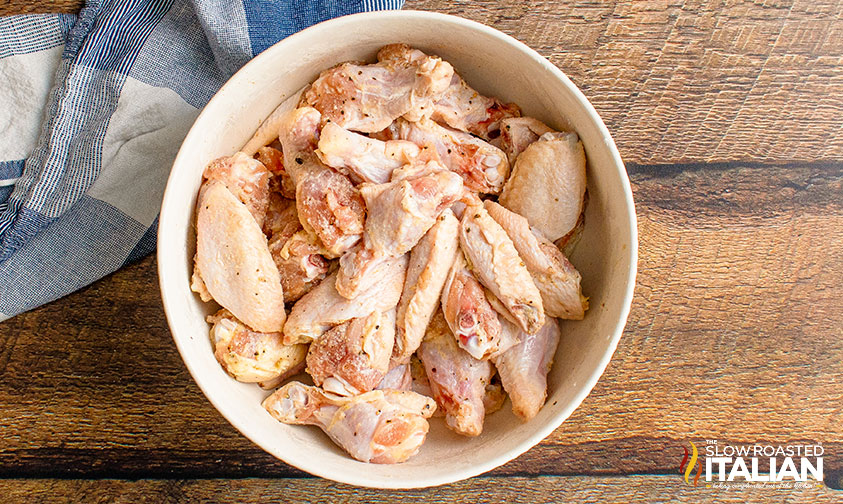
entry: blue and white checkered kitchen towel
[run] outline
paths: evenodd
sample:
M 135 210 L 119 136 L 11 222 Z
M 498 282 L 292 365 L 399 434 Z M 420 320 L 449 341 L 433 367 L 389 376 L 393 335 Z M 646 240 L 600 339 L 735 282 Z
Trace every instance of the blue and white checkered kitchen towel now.
M 255 55 L 286 36 L 325 19 L 368 10 L 399 8 L 404 0 L 279 0 L 90 0 L 79 15 L 29 15 L 0 18 L 0 300 L 0 320 L 66 295 L 154 251 L 159 207 L 168 173 L 182 140 L 202 107 L 229 77 Z

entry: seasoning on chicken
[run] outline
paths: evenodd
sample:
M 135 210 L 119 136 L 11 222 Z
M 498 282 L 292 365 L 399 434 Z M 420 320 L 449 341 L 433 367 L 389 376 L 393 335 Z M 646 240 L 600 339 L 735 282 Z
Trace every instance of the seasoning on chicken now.
M 470 134 L 443 126 L 429 119 L 413 122 L 400 119 L 383 135 L 388 135 L 392 138 L 411 141 L 424 148 L 433 148 L 445 167 L 463 177 L 465 185 L 469 190 L 496 195 L 501 192 L 509 172 L 509 165 L 505 153 L 498 148 Z
M 460 177 L 446 170 L 441 169 L 415 178 L 394 181 L 386 184 L 365 184 L 360 188 L 368 210 L 363 244 L 350 251 L 341 258 L 336 290 L 345 297 L 353 299 L 372 282 L 379 281 L 373 274 L 384 267 L 384 263 L 409 251 L 436 222 L 440 214 L 462 195 L 463 189 Z
M 384 312 L 391 310 L 398 304 L 405 279 L 407 260 L 405 255 L 398 260 L 390 263 L 390 267 L 385 271 L 381 281 L 351 300 L 343 297 L 335 290 L 336 273 L 331 274 L 298 301 L 292 309 L 283 330 L 285 344 L 306 343 L 318 338 L 332 327 L 352 319 L 366 316 L 375 311 Z
M 456 129 L 473 134 L 488 141 L 499 134 L 502 120 L 507 118 L 520 116 L 520 109 L 513 103 L 506 104 L 495 98 L 481 95 L 467 84 L 458 74 L 454 73 L 449 87 L 443 95 L 435 104 L 432 119 Z
M 323 163 L 347 175 L 355 182 L 384 183 L 388 182 L 393 171 L 413 161 L 419 155 L 420 147 L 410 141 L 396 140 L 382 141 L 347 130 L 332 122 L 322 128 L 316 153 Z
M 296 204 L 300 220 L 305 230 L 316 235 L 324 246 L 326 253 L 331 257 L 338 257 L 361 239 L 365 217 L 365 207 L 359 193 L 345 176 L 323 165 L 314 152 L 318 139 L 319 113 L 314 109 L 306 107 L 293 110 L 284 116 L 280 124 L 279 137 L 284 152 L 284 165 L 296 186 Z
M 544 309 L 540 292 L 510 238 L 504 230 L 489 214 L 483 206 L 466 207 L 461 223 L 460 236 L 460 244 L 471 270 L 480 282 L 498 298 L 526 332 L 535 334 L 544 324 Z
M 322 429 L 333 441 L 357 460 L 375 463 L 400 463 L 415 455 L 424 441 L 429 428 L 427 420 L 437 407 L 434 400 L 410 391 L 376 390 L 352 397 L 337 396 L 298 382 L 290 382 L 262 401 L 263 407 L 278 421 L 290 424 L 316 425 Z
M 329 264 L 323 256 L 324 251 L 321 244 L 315 236 L 304 231 L 299 221 L 294 201 L 285 199 L 277 193 L 271 193 L 269 207 L 263 230 L 267 234 L 269 251 L 278 269 L 286 303 L 293 303 L 306 293 L 326 276 Z
M 581 320 L 588 307 L 588 301 L 582 294 L 580 285 L 581 277 L 579 273 L 558 248 L 547 240 L 537 229 L 531 227 L 525 218 L 491 201 L 484 201 L 485 207 L 491 217 L 506 231 L 540 291 L 545 313 L 551 317 Z
M 397 261 L 403 261 L 407 259 L 400 256 L 394 257 L 377 254 L 370 248 L 366 248 L 362 241 L 341 257 L 339 261 L 339 268 L 335 286 L 338 293 L 348 299 L 353 299 L 363 292 L 373 288 L 382 281 L 384 274 L 391 268 L 393 263 Z
M 315 236 L 300 229 L 286 240 L 271 240 L 269 244 L 271 254 L 278 268 L 287 303 L 294 303 L 325 278 L 329 269 L 329 263 L 322 254 L 326 254 L 324 249 Z
M 194 261 L 194 280 L 191 288 L 200 293 L 204 291 L 221 305 L 254 330 L 264 332 L 280 332 L 285 322 L 284 297 L 278 270 L 270 254 L 265 235 L 245 205 L 219 180 L 211 180 L 204 183 L 199 193 L 196 230 L 197 234 L 197 249 Z
M 458 251 L 458 236 L 459 222 L 450 209 L 444 211 L 437 221 L 413 249 L 409 261 L 408 269 L 403 291 L 397 310 L 397 328 L 392 360 L 399 362 L 408 362 L 411 355 L 416 351 L 424 336 L 426 327 L 440 303 L 440 298 L 451 267 L 456 259 Z
M 238 381 L 252 383 L 258 383 L 276 381 L 292 375 L 301 370 L 307 353 L 307 345 L 283 345 L 281 332 L 264 333 L 253 331 L 238 320 L 227 309 L 222 309 L 205 320 L 212 325 L 210 334 L 214 347 L 214 356 L 226 372 Z
M 531 225 L 541 231 L 549 241 L 555 241 L 569 233 L 575 227 L 583 209 L 586 186 L 586 162 L 583 146 L 575 133 L 546 133 L 535 142 L 529 145 L 517 158 L 512 173 L 499 197 L 499 203 L 508 209 L 525 217 Z
M 388 371 L 395 333 L 395 309 L 385 313 L 374 312 L 364 317 L 356 318 L 332 328 L 311 344 L 307 356 L 307 371 L 313 379 L 315 384 L 327 391 L 340 395 L 355 395 L 372 390 L 380 383 Z
M 365 202 L 369 214 L 365 224 L 366 242 L 368 248 L 383 256 L 397 256 L 408 252 L 434 224 L 443 211 L 460 198 L 463 193 L 463 184 L 461 179 L 453 173 L 443 169 L 435 162 L 429 162 L 438 168 L 429 173 L 414 178 L 404 179 L 383 184 L 363 184 L 360 190 Z
M 346 129 L 367 133 L 383 130 L 396 119 L 403 116 L 412 121 L 427 117 L 433 112 L 433 103 L 438 100 L 449 86 L 453 73 L 451 65 L 437 57 L 427 56 L 412 62 L 393 60 L 369 65 L 347 62 L 323 71 L 304 94 L 304 101 L 321 112 L 323 120 L 332 122 Z
M 434 398 L 445 414 L 446 425 L 452 430 L 465 436 L 477 436 L 482 432 L 485 413 L 484 398 L 494 370 L 488 361 L 477 360 L 458 346 L 440 310 L 433 317 L 418 351 L 418 356 L 424 366 Z

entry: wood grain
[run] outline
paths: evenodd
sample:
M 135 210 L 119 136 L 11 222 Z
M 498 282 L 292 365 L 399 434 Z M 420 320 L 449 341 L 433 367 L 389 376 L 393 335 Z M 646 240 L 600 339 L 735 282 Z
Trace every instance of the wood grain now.
M 684 443 L 707 439 L 739 443 L 821 442 L 825 448 L 826 485 L 843 490 L 843 285 L 843 22 L 843 0 L 767 0 L 481 1 L 408 0 L 405 7 L 447 12 L 489 24 L 527 43 L 564 70 L 591 100 L 608 125 L 628 165 L 638 210 L 641 258 L 632 314 L 615 357 L 590 396 L 563 426 L 530 451 L 487 476 L 429 491 L 385 492 L 362 490 L 308 477 L 263 452 L 234 430 L 207 402 L 186 371 L 174 347 L 160 306 L 154 258 L 143 260 L 75 294 L 0 324 L 0 467 L 2 491 L 13 501 L 178 502 L 271 500 L 329 502 L 457 502 L 478 500 L 521 502 L 693 502 L 840 501 L 840 495 L 820 486 L 799 490 L 715 490 L 688 487 L 675 475 Z M 83 1 L 13 0 L 0 5 L 0 14 L 79 11 Z M 64 478 L 164 478 L 140 480 L 69 480 Z
M 580 87 L 606 122 L 625 160 L 637 163 L 721 162 L 734 160 L 774 162 L 840 160 L 843 155 L 843 27 L 840 17 L 843 7 L 841 0 L 654 0 L 558 2 L 554 0 L 530 1 L 408 0 L 404 7 L 445 12 L 485 23 L 517 38 L 550 59 Z
M 41 13 L 77 13 L 85 4 L 85 0 L 8 0 L 5 2 L 0 3 L 0 16 Z
M 12 479 L 0 481 L 0 491 L 14 502 L 83 502 L 140 504 L 145 503 L 165 504 L 185 502 L 239 503 L 244 502 L 308 502 L 313 504 L 358 503 L 380 504 L 425 502 L 440 503 L 506 502 L 516 504 L 535 504 L 565 502 L 589 503 L 606 502 L 609 495 L 612 502 L 637 503 L 693 503 L 712 500 L 722 503 L 765 503 L 773 501 L 789 504 L 811 502 L 819 504 L 839 502 L 840 495 L 823 486 L 814 485 L 801 489 L 768 488 L 726 489 L 687 486 L 678 476 L 596 477 L 478 478 L 429 490 L 387 491 L 355 488 L 318 479 L 173 480 L 148 480 L 136 481 L 114 480 L 96 481 L 62 480 L 28 480 Z
M 570 419 L 539 446 L 492 473 L 500 475 L 674 473 L 687 440 L 716 439 L 735 442 L 819 441 L 825 445 L 827 474 L 843 469 L 843 347 L 841 311 L 843 267 L 843 171 L 839 165 L 745 166 L 631 166 L 631 173 L 640 224 L 640 263 L 637 289 L 627 329 L 614 358 L 595 389 Z M 172 343 L 160 305 L 155 276 L 155 262 L 151 257 L 78 293 L 0 324 L 0 428 L 5 435 L 0 451 L 0 476 L 128 477 L 207 477 L 288 476 L 301 474 L 262 452 L 230 427 L 206 401 L 188 375 Z
M 445 12 L 488 24 L 528 44 L 562 69 L 584 92 L 608 125 L 625 161 L 645 164 L 736 161 L 809 162 L 843 160 L 843 20 L 843 0 L 632 0 L 559 2 L 555 0 L 505 1 L 435 0 L 407 0 L 404 8 Z M 81 8 L 81 1 L 15 0 L 0 6 L 0 15 L 29 12 L 73 12 Z

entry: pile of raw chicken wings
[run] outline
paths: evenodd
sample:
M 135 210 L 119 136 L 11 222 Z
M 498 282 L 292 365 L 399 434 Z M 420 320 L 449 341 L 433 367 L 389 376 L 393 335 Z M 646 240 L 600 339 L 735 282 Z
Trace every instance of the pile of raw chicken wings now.
M 560 336 L 557 319 L 582 319 L 588 304 L 580 289 L 580 275 L 562 252 L 574 243 L 582 227 L 586 192 L 586 161 L 577 133 L 554 130 L 536 119 L 522 116 L 518 106 L 476 93 L 446 61 L 399 43 L 382 47 L 374 64 L 344 63 L 326 70 L 300 94 L 294 106 L 278 107 L 239 153 L 212 161 L 205 169 L 196 210 L 196 256 L 191 287 L 205 301 L 216 301 L 222 308 L 208 319 L 216 359 L 232 378 L 275 390 L 262 405 L 279 422 L 320 426 L 332 440 L 358 460 L 377 463 L 400 463 L 417 453 L 427 434 L 430 416 L 443 416 L 448 428 L 467 437 L 481 434 L 485 416 L 501 407 L 508 393 L 514 413 L 527 422 L 545 404 L 548 375 Z

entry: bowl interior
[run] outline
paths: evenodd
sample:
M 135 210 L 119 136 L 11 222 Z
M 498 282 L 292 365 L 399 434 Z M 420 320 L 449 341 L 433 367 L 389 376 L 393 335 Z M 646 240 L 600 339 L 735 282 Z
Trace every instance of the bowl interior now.
M 170 176 L 161 213 L 158 246 L 160 280 L 165 307 L 174 338 L 188 368 L 208 398 L 237 429 L 270 453 L 310 473 L 351 484 L 379 487 L 417 487 L 447 483 L 485 472 L 521 454 L 553 431 L 582 401 L 603 371 L 617 343 L 628 313 L 634 276 L 637 246 L 634 211 L 626 173 L 609 134 L 587 101 L 557 69 L 524 45 L 484 25 L 445 15 L 407 11 L 396 11 L 349 16 L 318 25 L 291 37 L 270 48 L 237 73 L 207 105 L 184 142 Z M 204 316 L 214 309 L 189 291 L 193 246 L 193 210 L 203 168 L 211 159 L 236 152 L 251 136 L 259 124 L 280 103 L 316 77 L 320 71 L 345 60 L 372 60 L 378 48 L 391 42 L 403 42 L 443 57 L 477 90 L 520 105 L 524 113 L 559 128 L 567 122 L 579 133 L 587 152 L 589 201 L 583 236 L 571 259 L 583 276 L 583 289 L 592 305 L 584 321 L 562 323 L 563 336 L 549 379 L 548 402 L 535 419 L 523 424 L 509 411 L 509 404 L 487 418 L 483 435 L 469 439 L 451 433 L 439 418 L 432 419 L 429 437 L 418 455 L 401 465 L 365 465 L 350 458 L 315 427 L 286 426 L 275 421 L 259 405 L 268 393 L 253 385 L 239 383 L 228 377 L 214 359 Z

